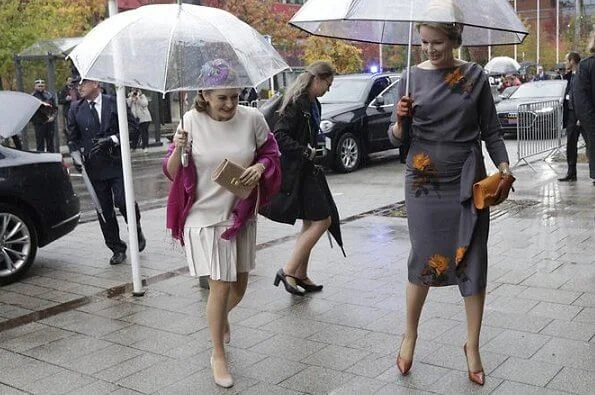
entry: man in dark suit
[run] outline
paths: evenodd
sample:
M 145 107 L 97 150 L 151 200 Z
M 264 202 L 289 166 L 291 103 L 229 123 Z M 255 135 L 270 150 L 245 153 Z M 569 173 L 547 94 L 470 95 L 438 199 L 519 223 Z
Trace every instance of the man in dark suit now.
M 576 82 L 573 86 L 573 101 L 575 113 L 581 125 L 584 129 L 584 136 L 587 146 L 587 154 L 589 162 L 589 169 L 590 177 L 593 181 L 593 185 L 595 185 L 595 91 L 595 31 L 591 32 L 589 43 L 587 48 L 590 56 L 582 60 L 579 64 L 576 76 Z
M 80 84 L 80 90 L 81 100 L 72 102 L 68 115 L 67 126 L 69 149 L 81 151 L 85 167 L 99 200 L 105 221 L 98 215 L 101 228 L 106 245 L 114 252 L 109 264 L 115 265 L 124 262 L 126 258 L 126 244 L 120 239 L 118 224 L 114 208 L 114 203 L 127 220 L 121 157 L 120 153 L 118 119 L 116 102 L 113 96 L 102 94 L 99 82 L 90 80 L 83 80 Z M 135 203 L 139 250 L 143 251 L 146 245 L 146 241 L 142 232 L 140 224 L 140 211 L 137 203 Z M 128 123 L 131 133 L 139 129 L 136 121 L 128 110 Z
M 57 106 L 54 95 L 46 90 L 45 80 L 40 79 L 35 81 L 35 89 L 32 95 L 41 101 L 42 105 L 34 115 L 31 120 L 34 126 L 36 141 L 36 148 L 38 152 L 55 152 L 54 141 L 54 121 L 57 110 Z
M 563 120 L 566 129 L 567 139 L 567 145 L 566 152 L 568 167 L 566 176 L 558 179 L 561 182 L 576 181 L 577 177 L 577 172 L 576 168 L 577 162 L 577 146 L 579 135 L 582 135 L 586 142 L 587 138 L 584 130 L 578 121 L 574 109 L 574 86 L 576 83 L 576 73 L 581 59 L 579 54 L 575 52 L 571 52 L 566 55 L 565 62 L 567 73 L 564 78 L 568 81 L 565 94 Z

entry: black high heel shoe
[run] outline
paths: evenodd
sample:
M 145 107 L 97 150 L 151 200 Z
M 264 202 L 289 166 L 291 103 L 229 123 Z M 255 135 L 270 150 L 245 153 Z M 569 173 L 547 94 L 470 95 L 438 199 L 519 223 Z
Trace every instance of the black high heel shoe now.
M 305 293 L 301 291 L 296 287 L 291 284 L 288 283 L 286 277 L 289 276 L 285 274 L 282 268 L 281 267 L 276 274 L 274 281 L 274 286 L 278 286 L 280 282 L 283 282 L 286 291 L 291 294 L 300 296 L 304 296 L 306 294 Z
M 295 279 L 297 285 L 304 289 L 307 292 L 318 292 L 322 290 L 323 289 L 323 285 L 313 284 L 309 284 L 304 281 L 309 280 L 308 276 L 302 279 L 296 277 L 292 277 Z

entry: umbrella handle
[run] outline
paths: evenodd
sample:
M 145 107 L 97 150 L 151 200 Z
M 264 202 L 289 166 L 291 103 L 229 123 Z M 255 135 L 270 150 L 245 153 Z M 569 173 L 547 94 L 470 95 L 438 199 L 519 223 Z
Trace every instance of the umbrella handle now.
M 184 99 L 181 91 L 179 92 L 178 93 L 179 104 L 180 120 L 180 124 L 183 131 L 184 129 L 184 121 L 183 117 L 184 113 Z M 189 158 L 187 150 L 187 147 L 184 147 L 181 153 L 181 163 L 183 167 L 187 167 L 189 163 Z

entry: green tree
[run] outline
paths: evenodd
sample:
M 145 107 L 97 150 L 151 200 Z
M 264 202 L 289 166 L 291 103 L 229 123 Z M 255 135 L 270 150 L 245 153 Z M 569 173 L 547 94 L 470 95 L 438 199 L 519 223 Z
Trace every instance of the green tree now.
M 105 11 L 105 1 L 101 0 L 5 0 L 0 2 L 0 36 L 2 40 L 2 46 L 0 46 L 0 74 L 2 78 L 2 86 L 6 89 L 15 88 L 15 72 L 13 60 L 13 56 L 36 42 L 40 40 L 48 40 L 63 37 L 70 37 L 82 35 L 101 19 Z M 42 62 L 26 63 L 26 75 L 45 76 L 45 66 Z M 59 64 L 58 82 L 66 75 L 67 69 L 66 64 Z
M 322 38 L 320 37 L 311 36 L 306 41 L 304 45 L 304 60 L 307 65 L 317 60 L 326 61 L 333 64 L 338 73 L 350 73 L 362 71 L 363 63 L 361 56 L 362 50 L 359 48 L 343 40 Z

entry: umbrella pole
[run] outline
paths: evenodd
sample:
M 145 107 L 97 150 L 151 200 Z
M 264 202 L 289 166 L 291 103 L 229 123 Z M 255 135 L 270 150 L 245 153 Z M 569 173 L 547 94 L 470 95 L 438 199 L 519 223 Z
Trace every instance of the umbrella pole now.
M 407 54 L 407 59 L 406 80 L 406 84 L 405 91 L 407 96 L 411 95 L 410 94 L 410 69 L 411 65 L 412 49 L 413 24 L 413 22 L 410 22 L 409 25 L 408 49 Z
M 133 288 L 133 296 L 143 296 L 145 291 L 142 287 L 142 282 L 140 272 L 138 237 L 137 222 L 136 218 L 134 189 L 133 184 L 129 137 L 127 110 L 127 106 L 125 96 L 125 87 L 119 85 L 116 90 L 118 121 L 119 127 L 120 145 L 124 180 L 127 221 L 129 234 L 129 242 L 130 260 L 132 272 Z
M 129 244 L 130 258 L 132 273 L 133 290 L 132 294 L 135 296 L 143 296 L 145 292 L 142 287 L 142 282 L 140 274 L 139 253 L 138 246 L 136 214 L 135 209 L 135 198 L 132 177 L 132 171 L 129 138 L 127 106 L 124 86 L 116 86 L 116 93 L 120 145 L 124 183 L 126 210 L 129 235 Z M 116 46 L 116 51 L 113 56 L 114 68 L 116 75 L 122 70 L 121 54 L 118 51 Z M 118 13 L 117 5 L 115 0 L 108 0 L 108 8 L 110 17 Z
M 184 130 L 184 122 L 183 118 L 184 114 L 184 96 L 181 91 L 179 93 L 178 91 L 179 109 L 180 121 L 181 129 Z M 186 151 L 187 147 L 183 147 L 185 148 L 181 151 L 181 163 L 183 167 L 187 167 L 188 165 L 188 152 Z

